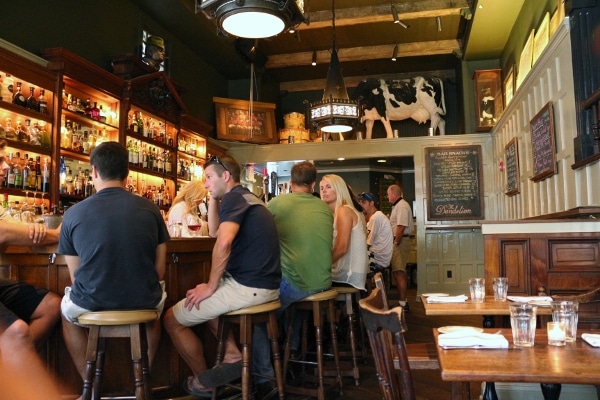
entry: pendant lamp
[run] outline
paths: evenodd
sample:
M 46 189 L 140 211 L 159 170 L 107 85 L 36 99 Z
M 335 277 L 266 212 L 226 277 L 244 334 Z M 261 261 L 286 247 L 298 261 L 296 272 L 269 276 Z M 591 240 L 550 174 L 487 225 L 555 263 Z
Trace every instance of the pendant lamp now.
M 358 105 L 356 101 L 350 100 L 345 85 L 342 75 L 336 47 L 335 14 L 335 0 L 332 0 L 332 21 L 333 33 L 331 58 L 327 76 L 326 85 L 321 102 L 310 103 L 310 117 L 313 127 L 327 133 L 342 133 L 352 130 L 358 118 Z
M 213 20 L 219 29 L 232 36 L 254 39 L 272 37 L 282 32 L 293 28 L 306 21 L 304 17 L 304 0 L 196 0 L 196 13 L 201 10 L 209 20 Z

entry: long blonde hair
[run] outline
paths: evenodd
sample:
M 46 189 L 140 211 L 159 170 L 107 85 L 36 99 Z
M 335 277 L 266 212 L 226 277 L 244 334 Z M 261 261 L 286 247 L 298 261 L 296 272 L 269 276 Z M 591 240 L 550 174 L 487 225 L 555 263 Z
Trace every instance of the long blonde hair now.
M 327 174 L 322 177 L 322 180 L 327 180 L 331 185 L 333 190 L 336 194 L 336 199 L 335 208 L 336 210 L 340 207 L 344 205 L 348 205 L 355 208 L 352 198 L 347 185 L 343 178 L 337 175 L 333 174 Z
M 198 205 L 206 196 L 207 191 L 201 181 L 195 180 L 197 181 L 192 181 L 183 186 L 179 191 L 172 204 L 173 206 L 180 202 L 186 202 L 186 213 L 195 212 L 196 214 Z

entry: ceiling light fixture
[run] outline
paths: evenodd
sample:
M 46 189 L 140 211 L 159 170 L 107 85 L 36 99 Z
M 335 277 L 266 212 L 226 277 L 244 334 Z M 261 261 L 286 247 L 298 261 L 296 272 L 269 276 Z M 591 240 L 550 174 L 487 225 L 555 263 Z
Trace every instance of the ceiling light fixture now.
M 312 66 L 316 66 L 317 64 L 317 55 L 316 51 L 313 51 L 312 58 L 311 66 L 312 64 Z
M 274 36 L 286 30 L 292 29 L 301 23 L 305 22 L 303 0 L 287 0 L 283 1 L 263 0 L 196 0 L 196 13 L 201 10 L 209 20 L 214 20 L 218 28 L 233 36 L 247 38 L 265 38 Z
M 313 127 L 327 133 L 338 133 L 347 132 L 352 130 L 358 118 L 358 105 L 356 101 L 350 101 L 341 72 L 336 46 L 335 13 L 335 0 L 332 0 L 332 22 L 333 34 L 331 58 L 326 81 L 326 85 L 321 102 L 310 103 L 310 119 Z
M 391 59 L 392 61 L 396 61 L 397 60 L 398 50 L 398 44 L 395 44 L 393 51 L 393 54 Z
M 442 31 L 441 18 L 442 17 L 438 16 L 436 18 L 437 29 L 439 33 L 440 32 Z
M 396 8 L 394 4 L 391 4 L 391 10 L 393 18 L 393 22 L 397 24 L 398 24 L 405 29 L 409 29 L 409 25 L 399 19 L 398 13 Z

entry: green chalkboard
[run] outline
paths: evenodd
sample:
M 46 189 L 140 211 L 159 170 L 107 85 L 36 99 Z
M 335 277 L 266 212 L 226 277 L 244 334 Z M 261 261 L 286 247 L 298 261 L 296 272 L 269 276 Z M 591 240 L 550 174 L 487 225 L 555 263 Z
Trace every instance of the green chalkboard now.
M 520 190 L 519 179 L 519 174 L 518 143 L 517 138 L 513 138 L 505 147 L 506 189 L 506 194 L 510 196 L 517 194 Z
M 427 211 L 429 220 L 461 220 L 484 219 L 482 159 L 482 150 L 480 145 L 472 145 L 470 146 L 461 146 L 426 148 L 425 153 L 427 173 Z
M 533 175 L 530 179 L 535 182 L 543 180 L 555 174 L 557 169 L 554 133 L 553 107 L 551 101 L 542 108 L 530 122 L 531 138 L 532 145 Z

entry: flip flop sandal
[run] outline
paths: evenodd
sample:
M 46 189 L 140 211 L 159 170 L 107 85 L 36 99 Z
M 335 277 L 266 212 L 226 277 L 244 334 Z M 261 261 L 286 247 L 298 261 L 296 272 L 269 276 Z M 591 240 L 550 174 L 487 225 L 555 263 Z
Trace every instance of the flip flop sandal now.
M 190 377 L 185 378 L 182 382 L 181 387 L 184 392 L 190 395 L 203 398 L 212 398 L 213 391 L 211 390 L 203 391 L 198 389 L 194 389 L 190 384 L 190 380 L 194 378 L 190 376 Z M 217 395 L 220 395 L 219 391 L 217 391 Z
M 198 379 L 201 384 L 206 387 L 219 387 L 238 379 L 241 377 L 242 363 L 243 362 L 239 361 L 234 363 L 222 363 L 206 371 L 198 376 Z

